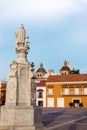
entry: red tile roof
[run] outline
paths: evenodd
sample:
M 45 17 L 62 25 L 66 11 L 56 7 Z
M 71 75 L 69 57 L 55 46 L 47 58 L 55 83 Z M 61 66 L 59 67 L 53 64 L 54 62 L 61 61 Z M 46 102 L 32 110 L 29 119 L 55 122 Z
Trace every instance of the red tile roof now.
M 43 89 L 39 89 L 36 91 L 43 91 Z
M 6 90 L 7 83 L 1 83 L 1 88 L 5 88 Z
M 36 86 L 45 86 L 46 84 L 46 80 L 43 80 L 37 83 L 36 82 Z
M 76 82 L 81 81 L 87 81 L 87 74 L 70 74 L 68 75 L 57 75 L 49 76 L 47 80 L 47 82 L 75 82 L 78 81 Z

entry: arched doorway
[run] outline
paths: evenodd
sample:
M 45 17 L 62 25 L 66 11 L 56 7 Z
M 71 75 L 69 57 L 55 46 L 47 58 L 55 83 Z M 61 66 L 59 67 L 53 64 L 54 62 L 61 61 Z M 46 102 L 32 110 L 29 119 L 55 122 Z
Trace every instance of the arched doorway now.
M 75 107 L 79 107 L 80 101 L 79 99 L 75 99 L 73 100 L 74 106 Z

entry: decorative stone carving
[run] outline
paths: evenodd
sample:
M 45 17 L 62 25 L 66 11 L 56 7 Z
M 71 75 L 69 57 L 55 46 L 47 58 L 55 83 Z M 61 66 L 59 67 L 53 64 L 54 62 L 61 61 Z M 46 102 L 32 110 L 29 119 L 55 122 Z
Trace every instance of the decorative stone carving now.
M 0 125 L 0 129 L 2 126 L 2 130 L 4 126 L 8 128 L 5 129 L 14 130 L 35 130 L 39 128 L 42 130 L 43 130 L 42 117 L 42 112 L 41 108 L 36 107 L 36 102 L 35 104 L 36 98 L 36 90 L 35 86 L 34 69 L 34 64 L 29 62 L 28 62 L 27 58 L 28 50 L 29 49 L 27 44 L 28 42 L 28 37 L 26 36 L 26 32 L 23 25 L 21 25 L 21 26 L 16 33 L 16 46 L 17 44 L 16 52 L 18 55 L 18 57 L 16 61 L 13 61 L 11 65 L 10 66 L 10 70 L 9 74 L 7 87 L 6 94 L 6 101 L 5 106 L 1 107 L 1 111 L 0 116 L 1 120 Z
M 36 96 L 34 92 L 31 93 L 31 98 L 32 102 L 36 101 Z
M 31 79 L 31 103 L 34 107 L 36 104 L 36 87 L 35 83 L 35 79 L 34 75 Z M 32 69 L 33 71 L 33 68 Z

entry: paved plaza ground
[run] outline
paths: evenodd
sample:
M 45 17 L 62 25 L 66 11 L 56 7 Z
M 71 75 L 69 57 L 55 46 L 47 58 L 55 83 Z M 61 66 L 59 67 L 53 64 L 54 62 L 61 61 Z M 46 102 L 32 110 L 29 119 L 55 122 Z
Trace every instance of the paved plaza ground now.
M 47 130 L 87 130 L 87 109 L 81 108 L 43 108 L 43 123 L 46 129 Z
M 87 130 L 87 109 L 81 108 L 42 108 L 42 111 L 43 123 L 45 127 L 44 130 Z M 5 130 L 9 130 L 7 129 L 2 129 Z M 2 130 L 1 128 L 0 130 Z

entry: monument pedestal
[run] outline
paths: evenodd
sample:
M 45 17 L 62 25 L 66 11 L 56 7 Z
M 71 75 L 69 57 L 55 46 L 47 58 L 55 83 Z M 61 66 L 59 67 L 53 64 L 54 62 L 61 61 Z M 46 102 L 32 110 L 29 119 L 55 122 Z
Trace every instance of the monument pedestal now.
M 42 130 L 43 125 L 41 121 L 42 121 L 42 112 L 41 108 L 35 107 L 34 109 L 31 105 L 31 107 L 19 106 L 3 106 L 1 109 L 1 114 L 2 112 L 1 117 L 1 122 L 0 127 L 1 125 L 3 129 L 3 127 L 8 127 L 12 129 L 10 130 L 38 130 L 36 129 L 40 130 L 40 129 Z
M 16 61 L 13 61 L 11 65 L 10 64 L 10 69 L 6 91 L 6 101 L 5 106 L 2 106 L 1 109 L 0 125 L 0 129 L 3 130 L 43 130 L 42 117 L 42 109 L 38 107 L 36 107 L 36 90 L 34 72 L 34 64 L 29 62 L 28 63 L 27 56 L 29 50 L 28 41 L 27 42 L 28 38 L 26 35 L 26 32 L 23 25 L 18 29 L 18 32 L 16 32 L 16 52 L 18 55 L 18 57 Z

